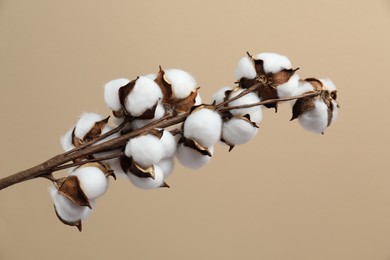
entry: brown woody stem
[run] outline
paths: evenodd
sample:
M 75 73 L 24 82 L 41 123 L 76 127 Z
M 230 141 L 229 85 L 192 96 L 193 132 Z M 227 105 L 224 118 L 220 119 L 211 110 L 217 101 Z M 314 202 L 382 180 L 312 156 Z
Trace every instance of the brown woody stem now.
M 168 115 L 141 128 L 103 142 L 97 144 L 97 142 L 102 140 L 113 134 L 118 132 L 125 126 L 125 121 L 117 127 L 96 139 L 80 146 L 70 151 L 57 155 L 46 161 L 38 165 L 14 174 L 4 178 L 0 179 L 0 190 L 4 189 L 15 184 L 40 177 L 49 177 L 53 172 L 80 165 L 87 163 L 115 158 L 124 154 L 121 152 L 105 157 L 77 162 L 74 162 L 100 152 L 116 149 L 123 148 L 129 139 L 156 128 L 163 128 L 175 125 L 184 121 L 189 114 L 189 112 L 178 115 Z M 259 88 L 262 84 L 258 83 L 245 90 L 238 95 L 215 106 L 216 111 L 222 112 L 234 109 L 244 108 L 285 101 L 292 100 L 304 97 L 313 97 L 319 95 L 319 93 L 313 93 L 290 97 L 290 98 L 268 100 L 252 104 L 237 106 L 228 106 L 229 103 Z

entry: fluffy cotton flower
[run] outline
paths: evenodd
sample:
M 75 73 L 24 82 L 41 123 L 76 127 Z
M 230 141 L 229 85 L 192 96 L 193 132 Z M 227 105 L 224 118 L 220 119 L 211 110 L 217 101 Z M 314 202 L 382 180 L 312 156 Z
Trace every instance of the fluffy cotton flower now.
M 237 109 L 230 110 L 231 113 L 236 116 L 243 116 L 249 113 L 251 121 L 255 122 L 257 124 L 261 122 L 263 117 L 262 110 L 261 106 L 253 106 L 253 107 Z M 251 92 L 231 102 L 229 102 L 229 106 L 238 106 L 243 105 L 252 104 L 260 102 L 260 99 L 255 93 Z M 232 92 L 228 98 L 232 98 L 238 95 L 245 90 L 243 89 L 236 89 L 238 90 Z
M 200 144 L 205 147 L 209 147 L 214 145 L 219 139 L 221 134 L 222 120 L 218 112 L 207 108 L 200 108 L 193 111 L 187 118 L 184 123 L 184 137 L 196 140 Z
M 246 56 L 246 57 L 241 58 L 237 66 L 236 71 L 236 79 L 239 80 L 242 78 L 253 79 L 255 78 L 257 74 L 255 68 L 253 60 L 249 57 Z
M 119 93 L 118 95 L 119 88 L 131 82 L 127 79 L 123 78 L 119 78 L 119 79 L 112 80 L 105 84 L 104 87 L 104 99 L 107 105 L 110 109 L 114 111 L 118 111 L 121 110 L 122 106 L 119 99 Z
M 275 53 L 260 53 L 262 54 L 257 54 L 254 59 L 259 59 L 263 60 L 263 66 L 265 73 L 276 73 L 284 69 L 291 69 L 292 66 L 290 60 L 285 56 Z
M 173 173 L 174 166 L 174 162 L 173 158 L 165 158 L 161 160 L 155 165 L 157 166 L 162 170 L 164 177 L 164 179 L 171 175 L 172 171 Z
M 58 192 L 56 188 L 50 185 L 49 191 L 55 206 L 56 212 L 61 219 L 69 224 L 75 224 L 80 221 L 85 219 L 91 214 L 92 210 L 86 206 L 80 206 L 74 203 L 65 196 L 59 192 Z M 91 200 L 90 202 L 93 208 L 95 207 L 95 201 Z
M 249 141 L 255 137 L 258 131 L 256 127 L 248 120 L 241 118 L 233 118 L 223 124 L 222 137 L 225 142 L 230 145 L 238 145 L 243 144 Z
M 134 130 L 141 128 L 152 122 L 161 118 L 165 115 L 165 110 L 162 104 L 159 103 L 156 108 L 155 112 L 154 117 L 153 119 L 137 119 L 132 122 L 132 124 L 131 124 Z
M 125 148 L 125 153 L 128 158 L 132 157 L 134 161 L 138 164 L 143 167 L 149 167 L 159 162 L 163 158 L 165 151 L 163 144 L 160 139 L 153 135 L 147 134 L 130 139 Z
M 154 175 L 155 175 L 154 179 L 152 178 L 142 178 L 137 176 L 130 173 L 128 175 L 129 180 L 131 181 L 133 185 L 139 188 L 144 189 L 154 189 L 158 188 L 163 185 L 164 181 L 164 176 L 163 172 L 159 166 L 154 165 Z
M 81 167 L 75 169 L 70 175 L 77 176 L 80 182 L 81 188 L 89 200 L 98 198 L 102 196 L 107 190 L 109 181 L 104 172 L 100 169 L 96 167 L 91 166 L 87 166 Z
M 145 111 L 154 107 L 162 97 L 162 93 L 160 88 L 154 81 L 147 77 L 142 76 L 137 79 L 133 88 L 127 96 L 125 100 L 125 108 L 130 114 L 134 116 L 138 116 L 142 115 Z
M 164 154 L 163 158 L 170 158 L 174 156 L 176 150 L 177 144 L 177 142 L 175 138 L 168 130 L 164 130 L 163 133 L 163 134 L 160 140 L 162 142 L 164 149 Z
M 94 127 L 95 123 L 103 120 L 104 118 L 103 116 L 95 113 L 83 113 L 80 117 L 76 124 L 75 130 L 74 132 L 75 136 L 81 139 L 83 139 L 88 132 Z
M 189 147 L 185 146 L 182 144 L 178 146 L 176 153 L 176 157 L 183 166 L 193 169 L 197 169 L 203 166 L 209 162 L 211 158 L 210 156 L 201 154 L 201 153 Z M 212 155 L 214 151 L 214 148 L 209 146 L 208 150 Z
M 298 120 L 300 124 L 305 130 L 318 134 L 320 134 L 324 132 L 328 125 L 328 108 L 326 104 L 321 100 L 316 99 L 315 101 L 314 99 L 314 109 L 304 113 L 298 117 Z
M 196 89 L 196 81 L 192 75 L 185 71 L 178 69 L 169 69 L 165 70 L 164 78 L 172 85 L 172 90 L 173 94 L 176 99 L 182 99 L 188 97 L 191 93 L 193 91 Z

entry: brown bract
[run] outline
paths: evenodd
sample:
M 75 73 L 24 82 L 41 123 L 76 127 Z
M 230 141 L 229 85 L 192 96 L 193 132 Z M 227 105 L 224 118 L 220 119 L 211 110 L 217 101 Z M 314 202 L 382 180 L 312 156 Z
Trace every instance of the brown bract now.
M 122 170 L 127 174 L 132 174 L 140 178 L 150 178 L 155 179 L 155 171 L 153 166 L 145 168 L 144 168 L 139 165 L 130 157 L 131 158 L 124 156 L 120 158 L 120 162 Z
M 88 198 L 82 189 L 78 177 L 73 175 L 67 177 L 61 181 L 62 183 L 58 188 L 58 190 L 61 194 L 65 196 L 74 203 L 80 206 L 86 206 L 90 208 L 92 208 Z
M 264 61 L 260 59 L 255 59 L 252 55 L 247 52 L 247 54 L 252 61 L 254 65 L 256 73 L 256 77 L 253 79 L 241 78 L 238 83 L 240 87 L 244 88 L 248 88 L 256 84 L 261 83 L 261 85 L 258 89 L 258 95 L 261 99 L 263 101 L 271 99 L 278 99 L 279 97 L 277 91 L 277 87 L 289 81 L 289 80 L 295 73 L 299 69 L 284 69 L 276 73 L 265 73 L 264 68 Z M 266 104 L 265 107 L 270 108 L 275 108 L 275 112 L 277 109 L 278 103 L 271 104 Z
M 183 144 L 185 146 L 195 150 L 196 151 L 203 155 L 208 155 L 206 156 L 212 157 L 212 155 L 209 151 L 208 148 L 203 146 L 193 139 L 182 136 L 180 140 L 179 141 L 179 145 L 180 143 Z

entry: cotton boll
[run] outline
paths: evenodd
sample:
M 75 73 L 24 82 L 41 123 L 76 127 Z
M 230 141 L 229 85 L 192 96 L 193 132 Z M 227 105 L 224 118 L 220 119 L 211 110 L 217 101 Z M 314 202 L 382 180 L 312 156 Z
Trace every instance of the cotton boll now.
M 129 80 L 124 78 L 122 78 L 118 79 L 112 80 L 105 84 L 104 89 L 104 99 L 107 105 L 111 110 L 116 111 L 117 111 L 121 110 L 122 106 L 120 102 L 118 92 L 120 87 L 127 85 L 130 81 Z
M 235 116 L 243 116 L 249 113 L 251 121 L 256 122 L 254 123 L 259 124 L 261 122 L 263 117 L 262 110 L 261 106 L 253 106 L 253 107 L 237 109 L 230 110 L 231 113 Z M 251 92 L 231 102 L 229 102 L 229 106 L 238 106 L 243 105 L 252 104 L 260 102 L 260 99 L 255 93 Z M 232 92 L 229 98 L 232 98 L 240 94 L 245 89 L 239 89 L 233 92 Z
M 227 86 L 220 88 L 216 93 L 215 92 L 212 96 L 212 103 L 215 102 L 217 104 L 219 104 L 223 102 L 226 96 L 226 91 L 230 91 L 234 88 Z
M 178 69 L 167 69 L 169 70 L 165 70 L 164 79 L 172 85 L 172 89 L 173 95 L 176 99 L 182 99 L 188 97 L 191 93 L 193 91 L 196 89 L 196 81 L 192 75 L 185 71 Z
M 94 127 L 95 123 L 103 120 L 104 118 L 103 116 L 95 113 L 83 113 L 76 124 L 75 130 L 74 132 L 75 136 L 81 139 L 83 139 L 88 132 Z
M 141 128 L 152 122 L 161 118 L 165 115 L 165 110 L 163 105 L 159 103 L 156 108 L 154 118 L 152 119 L 137 119 L 132 122 L 132 126 L 134 130 Z
M 193 111 L 187 118 L 184 123 L 184 137 L 196 140 L 200 144 L 205 147 L 209 147 L 214 145 L 219 139 L 221 134 L 222 120 L 218 112 L 210 109 L 204 108 L 200 108 Z
M 314 102 L 315 107 L 314 109 L 304 113 L 300 116 L 299 115 L 298 120 L 301 125 L 305 130 L 318 134 L 320 134 L 324 132 L 328 125 L 328 108 L 326 104 L 322 101 L 317 99 Z
M 64 151 L 69 151 L 75 148 L 72 142 L 72 135 L 73 129 L 70 129 L 70 130 L 66 132 L 66 134 L 61 137 L 60 142 L 62 147 Z
M 298 82 L 298 86 L 293 94 L 294 96 L 297 95 L 301 95 L 308 92 L 313 91 L 315 90 L 313 86 L 308 82 L 303 80 L 299 80 Z M 294 101 L 291 103 L 295 103 L 295 99 Z
M 177 142 L 175 138 L 168 130 L 164 130 L 163 133 L 163 134 L 160 140 L 162 142 L 164 149 L 164 154 L 163 158 L 169 158 L 174 156 L 176 150 L 177 144 Z
M 159 167 L 160 167 L 163 173 L 164 177 L 164 179 L 171 175 L 172 171 L 173 173 L 174 166 L 174 162 L 173 158 L 165 158 L 161 160 L 155 165 Z
M 240 118 L 232 118 L 232 119 L 224 123 L 222 133 L 222 138 L 230 145 L 238 145 L 243 144 L 251 140 L 256 136 L 258 129 L 248 120 L 247 120 Z
M 280 99 L 281 98 L 285 98 L 293 96 L 296 92 L 298 88 L 299 80 L 299 75 L 297 74 L 295 74 L 291 76 L 289 80 L 285 83 L 277 86 L 277 93 Z
M 79 177 L 80 185 L 82 190 L 89 200 L 94 199 L 100 197 L 107 191 L 108 185 L 108 179 L 103 171 L 96 167 L 91 166 L 91 167 L 88 166 L 84 167 L 76 168 L 70 175 Z
M 337 90 L 336 89 L 336 86 L 335 85 L 330 79 L 326 78 L 324 79 L 320 79 L 321 82 L 326 90 L 333 91 Z
M 241 58 L 237 66 L 236 71 L 236 79 L 239 80 L 242 78 L 253 79 L 255 78 L 257 74 L 255 68 L 253 60 L 249 57 L 246 56 L 246 57 Z
M 130 173 L 128 175 L 129 180 L 131 181 L 133 185 L 139 188 L 144 189 L 154 189 L 158 188 L 163 184 L 164 180 L 164 176 L 163 172 L 160 167 L 159 167 L 155 165 L 154 168 L 155 177 L 154 179 L 150 178 L 141 178 Z
M 262 53 L 255 56 L 255 59 L 259 59 L 263 60 L 263 64 L 264 72 L 267 73 L 276 73 L 284 69 L 291 69 L 292 66 L 290 60 L 285 56 L 275 53 Z
M 163 158 L 165 151 L 163 144 L 160 139 L 153 135 L 149 134 L 145 135 L 130 139 L 130 140 L 127 144 L 125 149 L 125 153 L 127 157 L 132 157 L 135 162 L 141 166 L 146 168 L 151 166 L 159 162 Z
M 188 147 L 181 144 L 181 145 L 178 146 L 176 153 L 176 157 L 182 165 L 188 168 L 195 169 L 201 168 L 203 166 L 209 162 L 211 158 L 210 156 L 201 154 L 201 153 L 193 149 Z M 214 151 L 214 148 L 209 146 L 208 150 L 212 155 Z
M 58 192 L 56 188 L 50 185 L 49 190 L 50 194 L 54 203 L 55 208 L 58 215 L 61 219 L 69 223 L 76 223 L 87 218 L 91 214 L 92 210 L 86 206 L 80 206 L 74 203 L 65 196 Z M 91 200 L 90 202 L 93 209 L 95 206 L 95 201 Z
M 138 116 L 142 115 L 145 111 L 154 107 L 162 97 L 162 93 L 160 87 L 151 79 L 144 76 L 140 76 L 137 80 L 133 88 L 128 95 L 125 101 L 125 108 L 130 114 L 134 116 Z

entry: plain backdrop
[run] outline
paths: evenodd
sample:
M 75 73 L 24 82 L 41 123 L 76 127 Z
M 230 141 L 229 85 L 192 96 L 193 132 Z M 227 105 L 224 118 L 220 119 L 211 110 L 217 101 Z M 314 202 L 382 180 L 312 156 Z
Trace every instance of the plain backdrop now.
M 49 182 L 45 180 L 28 181 L 0 191 L 0 260 L 33 259 L 245 259 L 290 260 L 390 260 L 390 203 L 389 142 L 390 4 L 389 0 L 361 1 L 346 0 L 300 1 L 169 1 L 22 1 L 0 0 L 0 177 L 31 167 L 61 152 L 59 138 L 74 124 L 81 113 L 87 111 L 110 115 L 103 98 L 103 85 L 109 80 L 121 77 L 132 78 L 157 71 L 160 64 L 165 68 L 180 68 L 191 72 L 197 80 L 204 101 L 209 102 L 211 95 L 221 87 L 234 84 L 236 63 L 246 53 L 277 52 L 288 56 L 301 77 L 329 77 L 337 84 L 341 108 L 338 120 L 323 136 L 304 131 L 296 121 L 290 122 L 291 110 L 288 104 L 281 105 L 277 114 L 272 110 L 264 110 L 264 119 L 255 140 L 229 152 L 226 146 L 219 145 L 210 164 L 199 170 L 189 170 L 177 165 L 174 173 L 167 181 L 172 188 L 147 191 L 135 189 L 126 178 L 110 182 L 108 193 L 98 200 L 95 212 L 84 224 L 83 233 L 58 222 L 48 191 Z

